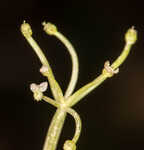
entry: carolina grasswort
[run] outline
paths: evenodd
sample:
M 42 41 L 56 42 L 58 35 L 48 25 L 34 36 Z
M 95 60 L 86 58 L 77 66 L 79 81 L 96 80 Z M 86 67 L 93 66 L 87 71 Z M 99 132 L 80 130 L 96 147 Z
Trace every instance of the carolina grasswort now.
M 118 58 L 110 65 L 110 64 L 109 60 L 104 63 L 104 67 L 101 74 L 96 78 L 92 81 L 73 93 L 77 80 L 78 76 L 78 71 L 79 67 L 78 62 L 78 58 L 74 48 L 67 38 L 61 33 L 57 30 L 56 26 L 50 23 L 42 22 L 43 27 L 44 31 L 49 35 L 55 36 L 57 38 L 64 44 L 68 51 L 71 57 L 72 63 L 72 72 L 69 84 L 65 93 L 64 95 L 61 89 L 61 88 L 55 78 L 51 68 L 47 59 L 39 46 L 32 36 L 32 30 L 29 24 L 24 21 L 22 25 L 21 26 L 21 31 L 23 35 L 31 46 L 39 58 L 41 63 L 42 63 L 42 67 L 40 69 L 41 74 L 44 76 L 48 78 L 49 83 L 54 99 L 51 98 L 44 95 L 43 92 L 46 91 L 48 84 L 47 82 L 44 82 L 38 85 L 39 84 L 31 83 L 30 88 L 33 93 L 34 98 L 37 102 L 43 100 L 49 103 L 57 108 L 57 109 L 54 115 L 47 133 L 43 148 L 43 150 L 56 150 L 57 144 L 63 127 L 66 116 L 67 113 L 71 115 L 74 119 L 75 121 L 75 133 L 72 139 L 66 140 L 63 147 L 64 150 L 76 150 L 76 144 L 79 138 L 81 131 L 81 120 L 78 114 L 72 107 L 73 106 L 89 93 L 101 84 L 102 82 L 111 77 L 119 72 L 119 66 L 124 62 L 128 55 L 133 44 L 136 42 L 137 38 L 137 33 L 133 26 L 126 32 L 125 37 L 125 43 L 124 48 L 122 52 Z

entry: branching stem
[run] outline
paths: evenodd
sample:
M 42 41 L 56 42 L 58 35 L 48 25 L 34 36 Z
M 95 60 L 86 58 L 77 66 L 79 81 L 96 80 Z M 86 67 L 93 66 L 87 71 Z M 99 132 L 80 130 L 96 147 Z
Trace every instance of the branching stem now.
M 31 84 L 31 91 L 32 91 L 34 95 L 34 99 L 38 101 L 42 100 L 42 99 L 51 104 L 57 108 L 56 112 L 51 122 L 46 138 L 44 145 L 43 150 L 56 150 L 56 149 L 66 116 L 67 112 L 68 113 L 74 118 L 76 126 L 74 137 L 70 140 L 66 140 L 64 144 L 64 150 L 76 150 L 76 143 L 80 135 L 81 131 L 81 120 L 77 112 L 71 108 L 73 106 L 94 89 L 97 87 L 104 81 L 108 78 L 112 77 L 113 75 L 118 73 L 119 69 L 118 67 L 125 61 L 128 55 L 133 44 L 136 42 L 137 38 L 137 33 L 134 29 L 134 27 L 130 28 L 125 35 L 125 44 L 124 49 L 118 58 L 110 65 L 110 62 L 108 61 L 105 62 L 104 67 L 101 74 L 95 79 L 91 82 L 87 84 L 74 93 L 72 94 L 76 84 L 78 76 L 78 60 L 77 55 L 74 48 L 67 38 L 59 32 L 57 30 L 56 26 L 50 23 L 43 23 L 45 32 L 50 35 L 53 35 L 57 37 L 66 47 L 71 57 L 72 61 L 72 73 L 71 78 L 66 91 L 65 95 L 63 95 L 62 91 L 57 81 L 56 81 L 51 68 L 48 61 L 40 48 L 36 42 L 32 37 L 32 31 L 30 25 L 24 22 L 21 27 L 21 31 L 24 36 L 33 49 L 36 53 L 40 60 L 42 64 L 42 68 L 40 70 L 41 74 L 47 77 L 50 84 L 50 87 L 53 94 L 55 100 L 52 99 L 43 95 L 43 93 L 47 88 L 47 82 L 44 82 L 39 85 L 35 84 L 36 83 Z

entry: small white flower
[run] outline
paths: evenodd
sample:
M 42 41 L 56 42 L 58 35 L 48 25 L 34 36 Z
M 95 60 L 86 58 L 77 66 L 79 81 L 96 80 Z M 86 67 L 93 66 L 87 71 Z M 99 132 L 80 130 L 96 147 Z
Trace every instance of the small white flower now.
M 34 83 L 33 83 L 30 85 L 30 89 L 33 93 L 34 94 L 34 98 L 36 101 L 40 101 L 41 100 L 43 96 L 43 92 L 45 92 L 48 86 L 48 83 L 46 82 L 42 82 L 42 83 L 38 85 Z
M 33 92 L 38 90 L 39 89 L 37 84 L 33 83 L 30 85 L 30 90 Z
M 46 91 L 48 86 L 48 82 L 43 82 L 39 85 L 39 89 L 41 92 L 45 92 Z

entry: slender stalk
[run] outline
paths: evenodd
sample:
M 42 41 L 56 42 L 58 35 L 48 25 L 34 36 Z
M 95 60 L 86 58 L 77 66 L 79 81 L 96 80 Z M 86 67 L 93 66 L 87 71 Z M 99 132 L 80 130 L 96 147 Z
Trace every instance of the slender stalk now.
M 64 96 L 65 98 L 69 97 L 72 93 L 76 85 L 78 77 L 78 68 L 79 70 L 78 58 L 76 52 L 74 48 L 67 38 L 62 34 L 60 32 L 56 32 L 55 35 L 67 48 L 68 51 L 71 57 L 72 63 L 72 73 L 71 78 L 66 91 Z
M 50 68 L 50 67 L 49 63 L 41 49 L 37 43 L 33 38 L 32 36 L 28 36 L 30 37 L 26 38 L 28 42 L 34 50 L 37 55 L 39 58 L 39 59 L 43 65 L 45 65 L 49 67 Z M 52 73 L 51 69 L 50 69 L 51 73 L 52 75 Z
M 58 108 L 60 107 L 60 104 L 56 101 L 46 96 L 43 96 L 42 99 L 48 103 Z
M 134 28 L 134 26 L 133 26 L 129 29 L 128 30 L 125 35 L 125 41 L 126 43 L 122 52 L 120 56 L 115 60 L 111 66 L 114 70 L 115 69 L 121 65 L 126 59 L 130 51 L 133 44 L 135 44 L 135 43 L 137 39 L 137 32 Z
M 72 71 L 71 78 L 64 96 L 65 98 L 69 97 L 72 93 L 74 89 L 77 82 L 78 76 L 78 68 L 79 70 L 78 58 L 75 50 L 73 46 L 70 42 L 62 33 L 58 32 L 56 26 L 50 23 L 47 23 L 43 22 L 44 30 L 48 35 L 54 35 L 56 37 L 64 44 L 68 51 L 71 57 L 72 63 Z
M 127 57 L 129 53 L 132 46 L 132 45 L 126 43 L 124 47 L 124 49 L 119 57 L 115 60 L 111 66 L 114 70 L 115 69 L 120 66 Z
M 73 138 L 72 140 L 76 145 L 77 140 L 78 141 L 81 131 L 82 125 L 81 120 L 79 115 L 75 110 L 71 108 L 68 108 L 66 109 L 69 114 L 74 118 L 76 127 L 75 128 L 75 133 Z

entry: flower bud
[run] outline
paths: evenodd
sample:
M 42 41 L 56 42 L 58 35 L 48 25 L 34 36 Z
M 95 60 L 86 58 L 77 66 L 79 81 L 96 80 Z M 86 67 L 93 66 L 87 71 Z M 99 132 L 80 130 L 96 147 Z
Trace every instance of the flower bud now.
M 43 82 L 39 85 L 39 89 L 41 92 L 45 92 L 46 91 L 48 86 L 48 82 Z
M 32 34 L 32 30 L 30 25 L 24 21 L 24 22 L 21 26 L 21 31 L 22 33 L 26 38 L 31 36 Z
M 64 145 L 63 149 L 66 150 L 76 150 L 76 146 L 74 142 L 71 140 L 67 140 L 64 144 Z
M 44 73 L 48 72 L 48 67 L 43 65 L 40 69 L 41 74 L 42 73 Z
M 34 83 L 33 82 L 30 86 L 30 89 L 33 93 L 34 98 L 37 102 L 38 101 L 42 100 L 43 96 L 43 92 L 45 92 L 48 86 L 48 83 L 46 82 L 42 82 L 42 83 L 38 85 Z
M 52 35 L 56 32 L 57 32 L 57 29 L 55 25 L 51 23 L 48 22 L 48 23 L 43 22 L 42 25 L 44 26 L 44 30 L 47 34 Z
M 135 27 L 130 27 L 132 28 L 128 29 L 127 34 L 126 32 L 125 37 L 126 43 L 132 45 L 136 42 L 137 38 L 137 31 L 133 28 Z

